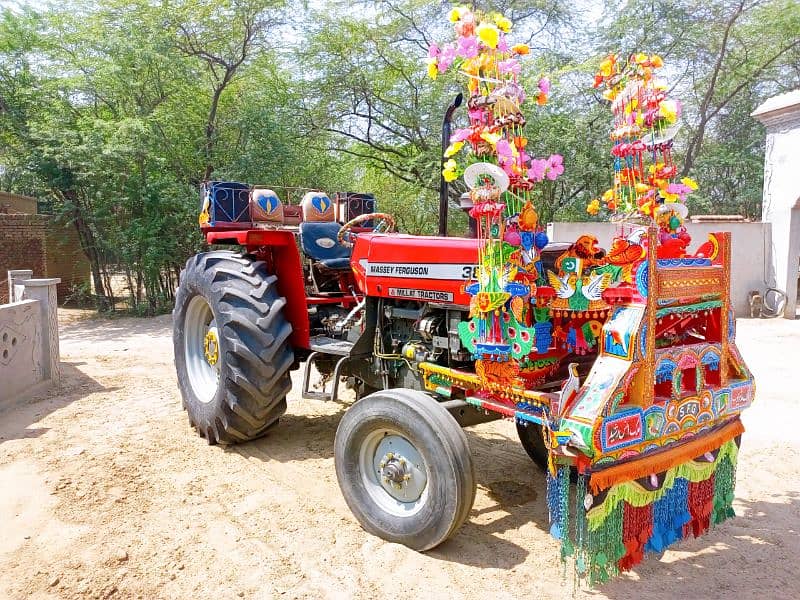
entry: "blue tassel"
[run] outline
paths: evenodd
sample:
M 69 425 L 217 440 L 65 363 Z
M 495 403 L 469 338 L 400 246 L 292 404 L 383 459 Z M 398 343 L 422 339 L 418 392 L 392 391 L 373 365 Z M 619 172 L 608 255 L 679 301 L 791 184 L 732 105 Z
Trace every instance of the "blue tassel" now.
M 679 478 L 674 481 L 673 487 L 665 493 L 663 497 L 654 503 L 653 510 L 653 532 L 645 547 L 646 552 L 661 552 L 675 542 L 683 538 L 683 526 L 691 520 L 691 516 L 688 510 L 688 480 Z
M 559 480 L 557 477 L 553 477 L 548 469 L 546 476 L 547 488 L 547 502 L 549 514 L 549 519 L 551 524 L 550 533 L 556 539 L 561 539 L 561 514 Z

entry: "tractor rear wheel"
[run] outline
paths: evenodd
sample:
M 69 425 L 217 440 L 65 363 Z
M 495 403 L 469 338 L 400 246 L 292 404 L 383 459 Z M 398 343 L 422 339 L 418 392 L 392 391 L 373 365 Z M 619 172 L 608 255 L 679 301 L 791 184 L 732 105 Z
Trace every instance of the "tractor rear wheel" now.
M 536 465 L 544 471 L 548 470 L 548 450 L 545 444 L 542 426 L 538 424 L 520 421 L 518 420 L 516 426 L 518 435 L 521 443 L 526 452 Z
M 287 340 L 293 329 L 282 313 L 286 300 L 277 293 L 277 278 L 267 272 L 265 263 L 228 251 L 211 251 L 190 258 L 181 274 L 173 315 L 173 336 L 175 363 L 180 391 L 191 423 L 209 443 L 235 443 L 254 439 L 263 434 L 286 410 L 286 396 L 292 386 L 289 371 L 295 356 Z
M 466 520 L 474 502 L 476 487 L 473 465 L 465 433 L 448 411 L 429 396 L 419 391 L 407 389 L 390 389 L 376 392 L 356 402 L 343 416 L 336 433 L 334 453 L 337 478 L 344 498 L 356 518 L 365 530 L 388 541 L 400 543 L 419 551 L 431 549 L 451 537 Z

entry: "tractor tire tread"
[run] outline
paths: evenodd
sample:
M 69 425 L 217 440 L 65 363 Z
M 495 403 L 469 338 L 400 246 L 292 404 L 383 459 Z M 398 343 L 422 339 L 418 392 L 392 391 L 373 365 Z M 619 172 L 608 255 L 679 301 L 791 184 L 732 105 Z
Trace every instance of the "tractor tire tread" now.
M 291 388 L 289 369 L 294 361 L 294 354 L 289 344 L 292 328 L 282 312 L 286 302 L 277 292 L 277 277 L 267 272 L 266 263 L 228 251 L 218 250 L 196 255 L 189 259 L 181 273 L 181 282 L 176 297 L 174 342 L 183 406 L 189 414 L 190 424 L 211 444 L 231 444 L 258 438 L 286 411 L 286 396 Z M 183 351 L 183 326 L 178 326 L 190 299 L 197 294 L 204 296 L 216 318 L 220 341 L 220 352 L 224 358 L 217 395 L 211 403 L 213 407 L 202 406 L 194 396 L 185 371 L 179 364 L 178 354 Z

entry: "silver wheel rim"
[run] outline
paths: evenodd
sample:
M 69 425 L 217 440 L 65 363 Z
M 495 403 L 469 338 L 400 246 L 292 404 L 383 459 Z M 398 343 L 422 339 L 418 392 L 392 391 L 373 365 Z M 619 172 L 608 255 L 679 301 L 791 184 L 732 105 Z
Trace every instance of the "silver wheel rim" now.
M 359 469 L 363 483 L 372 500 L 383 510 L 395 516 L 404 517 L 413 515 L 420 511 L 427 502 L 428 494 L 428 472 L 426 463 L 413 443 L 396 430 L 384 428 L 368 433 L 362 443 L 359 452 Z
M 214 399 L 218 386 L 222 357 L 219 347 L 219 334 L 211 308 L 203 296 L 196 295 L 190 301 L 187 307 L 184 325 L 184 355 L 187 373 L 191 387 L 196 397 L 200 402 L 207 403 Z M 207 340 L 212 336 L 216 342 L 216 351 L 217 359 L 212 364 L 207 357 Z

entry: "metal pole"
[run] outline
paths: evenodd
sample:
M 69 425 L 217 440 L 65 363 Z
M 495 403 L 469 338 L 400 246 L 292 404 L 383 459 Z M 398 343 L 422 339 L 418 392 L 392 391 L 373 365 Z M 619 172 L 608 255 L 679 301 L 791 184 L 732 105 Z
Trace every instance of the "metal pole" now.
M 442 126 L 442 142 L 440 168 L 439 218 L 439 228 L 438 235 L 443 237 L 447 235 L 448 197 L 448 184 L 441 172 L 444 167 L 445 158 L 444 155 L 445 151 L 449 145 L 452 115 L 457 108 L 462 104 L 463 98 L 463 94 L 459 93 L 448 107 L 445 114 Z

